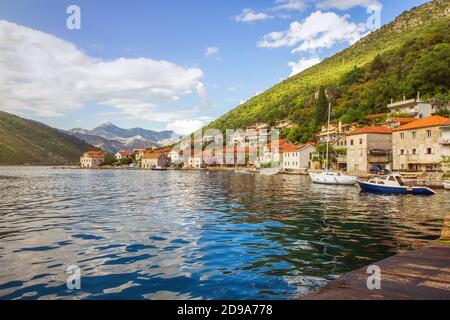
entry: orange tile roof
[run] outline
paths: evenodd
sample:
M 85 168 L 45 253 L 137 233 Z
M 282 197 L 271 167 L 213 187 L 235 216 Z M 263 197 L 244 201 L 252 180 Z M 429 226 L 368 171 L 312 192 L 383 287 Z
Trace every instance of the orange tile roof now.
M 393 131 L 389 128 L 380 126 L 365 126 L 367 127 L 360 128 L 353 131 L 347 134 L 349 136 L 353 135 L 366 134 L 391 134 L 392 132 Z
M 104 153 L 101 151 L 88 151 L 84 153 L 83 156 L 87 156 L 91 158 L 104 158 Z
M 437 116 L 432 116 L 424 118 L 423 118 L 407 124 L 401 126 L 393 130 L 395 131 L 399 131 L 415 129 L 422 128 L 438 126 L 450 125 L 450 119 L 445 117 Z
M 308 142 L 308 143 L 300 145 L 286 145 L 281 148 L 280 147 L 280 152 L 285 153 L 289 152 L 293 152 L 300 151 L 309 146 L 311 146 L 315 147 L 315 143 Z
M 153 151 L 147 150 L 145 151 L 144 152 L 143 159 L 157 159 L 161 157 L 162 153 L 163 152 L 157 151 Z
M 414 118 L 392 118 L 391 120 L 395 122 L 397 122 L 401 124 L 401 125 L 410 123 L 418 120 Z
M 129 156 L 132 154 L 132 153 L 128 151 L 121 151 L 117 152 L 122 156 L 126 156 L 124 157 Z
M 280 152 L 282 153 L 293 152 L 300 151 L 298 150 L 302 147 L 299 145 L 284 145 L 286 146 L 280 147 Z

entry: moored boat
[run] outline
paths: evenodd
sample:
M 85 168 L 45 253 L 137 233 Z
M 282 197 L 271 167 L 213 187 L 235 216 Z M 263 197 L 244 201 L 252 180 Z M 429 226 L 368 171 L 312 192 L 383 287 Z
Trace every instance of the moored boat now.
M 262 175 L 269 176 L 273 176 L 278 174 L 279 172 L 279 168 L 263 168 L 258 172 Z
M 444 182 L 443 185 L 446 190 L 450 190 L 450 182 Z
M 366 192 L 386 194 L 400 194 L 423 195 L 434 195 L 436 192 L 430 188 L 422 186 L 408 186 L 404 184 L 402 180 L 400 175 L 396 174 L 391 174 L 387 176 L 382 176 L 373 178 L 366 182 L 367 181 L 356 180 L 362 191 Z
M 251 174 L 251 171 L 247 169 L 235 169 L 234 172 L 238 174 Z
M 329 171 L 325 171 L 325 172 L 316 173 L 312 172 L 308 173 L 311 179 L 314 183 L 322 184 L 339 185 L 352 185 L 356 184 L 357 180 L 357 176 L 352 176 L 346 175 L 340 172 Z
M 169 169 L 167 168 L 157 166 L 155 167 L 151 167 L 151 170 L 156 171 L 166 171 Z
M 328 109 L 328 123 L 326 145 L 326 160 L 325 165 L 326 169 L 324 172 L 316 173 L 311 172 L 309 175 L 313 183 L 321 184 L 336 185 L 352 185 L 356 184 L 357 178 L 356 176 L 352 176 L 344 174 L 340 172 L 334 171 L 329 170 L 329 149 L 330 139 L 329 135 L 330 129 L 331 104 L 330 102 Z

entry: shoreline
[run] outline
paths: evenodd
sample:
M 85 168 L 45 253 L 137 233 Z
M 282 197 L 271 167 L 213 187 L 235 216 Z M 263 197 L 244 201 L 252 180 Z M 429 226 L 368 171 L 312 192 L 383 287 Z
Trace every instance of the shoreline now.
M 334 280 L 318 291 L 299 298 L 299 300 L 422 300 L 450 300 L 450 212 L 444 220 L 441 237 L 417 249 L 405 251 L 345 274 Z M 373 284 L 370 278 L 374 273 L 368 267 L 377 267 L 380 272 L 379 289 L 369 289 L 369 284 Z

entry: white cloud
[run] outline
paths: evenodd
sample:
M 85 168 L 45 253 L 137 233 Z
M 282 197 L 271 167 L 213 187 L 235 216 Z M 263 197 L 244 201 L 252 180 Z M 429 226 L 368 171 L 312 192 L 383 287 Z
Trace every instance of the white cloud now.
M 288 30 L 279 32 L 274 32 L 264 35 L 262 40 L 258 42 L 258 46 L 265 48 L 291 47 L 300 44 L 292 53 L 303 51 L 314 51 L 321 48 L 329 48 L 338 43 L 345 42 L 352 44 L 361 38 L 367 30 L 366 24 L 357 24 L 349 21 L 350 15 L 339 16 L 332 12 L 324 13 L 320 11 L 316 11 L 306 18 L 303 24 L 297 21 L 292 22 Z
M 0 20 L 0 94 L 1 108 L 7 111 L 16 112 L 24 111 L 36 113 L 41 116 L 58 116 L 80 108 L 89 103 L 97 103 L 114 109 L 125 115 L 159 121 L 168 121 L 186 116 L 181 112 L 159 112 L 157 103 L 161 101 L 174 101 L 185 95 L 191 94 L 195 90 L 203 100 L 207 93 L 200 81 L 204 75 L 199 68 L 185 68 L 170 62 L 145 58 L 133 59 L 120 58 L 115 60 L 103 60 L 90 57 L 71 43 L 45 33 L 2 20 Z
M 302 0 L 275 0 L 275 5 L 273 9 L 275 11 L 285 10 L 288 11 L 301 11 L 305 10 L 307 6 L 306 3 Z
M 322 0 L 324 1 L 319 1 L 316 6 L 321 9 L 325 9 L 334 8 L 341 10 L 346 10 L 350 9 L 354 7 L 361 6 L 367 8 L 372 7 L 370 6 L 375 6 L 379 8 L 382 8 L 383 6 L 379 1 L 375 0 Z
M 261 21 L 271 19 L 274 17 L 264 12 L 256 12 L 251 9 L 243 9 L 242 13 L 241 14 L 234 17 L 233 19 L 238 22 L 244 22 L 249 23 L 257 21 Z
M 292 73 L 291 71 L 290 77 L 295 75 L 321 62 L 321 59 L 318 57 L 311 57 L 313 58 L 306 59 L 302 58 L 297 62 L 289 62 L 288 66 L 289 65 L 292 69 Z
M 205 56 L 207 57 L 211 56 L 216 55 L 219 53 L 219 48 L 217 47 L 208 47 L 205 52 Z
M 190 134 L 198 130 L 203 127 L 206 123 L 204 121 L 200 120 L 196 119 L 198 120 L 177 120 L 167 125 L 167 130 L 172 130 L 179 134 L 186 135 Z

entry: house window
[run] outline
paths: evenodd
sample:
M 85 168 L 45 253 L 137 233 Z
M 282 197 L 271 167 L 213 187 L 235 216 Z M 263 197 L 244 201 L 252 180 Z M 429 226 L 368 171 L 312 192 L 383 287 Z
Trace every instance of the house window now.
M 361 137 L 359 140 L 359 144 L 362 145 L 363 144 L 363 140 Z
M 427 137 L 430 138 L 431 138 L 432 134 L 431 130 L 427 130 Z
M 412 138 L 415 139 L 416 139 L 417 134 L 415 133 L 417 132 L 412 132 Z
M 350 143 L 352 147 L 354 144 L 353 138 L 351 141 L 350 139 Z
M 404 140 L 404 136 L 405 138 L 404 133 L 400 133 L 400 139 L 403 140 Z
M 432 155 L 432 148 L 427 148 L 426 154 L 430 155 L 431 153 Z
M 404 155 L 405 154 L 405 150 L 403 149 L 400 150 L 400 155 Z
M 416 155 L 417 154 L 417 150 L 416 149 L 412 149 L 412 155 Z

